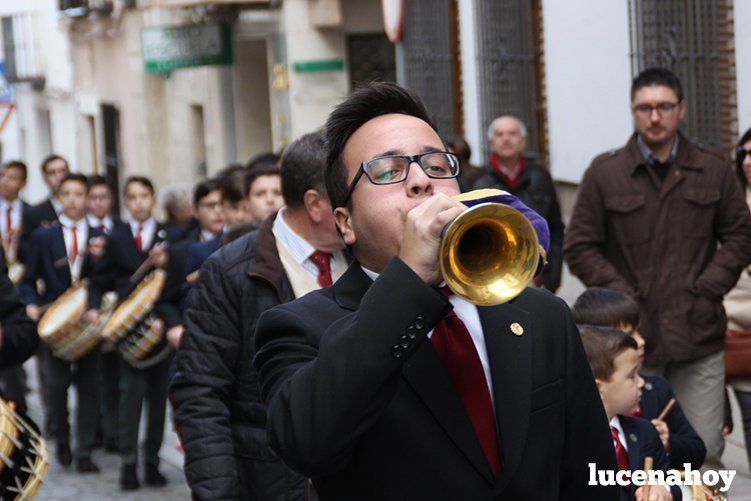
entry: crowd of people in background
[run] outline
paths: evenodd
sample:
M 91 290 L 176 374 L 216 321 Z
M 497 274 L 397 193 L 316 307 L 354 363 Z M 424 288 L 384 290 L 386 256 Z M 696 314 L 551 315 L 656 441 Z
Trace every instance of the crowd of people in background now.
M 319 313 L 336 325 L 337 314 L 328 303 L 273 310 L 259 327 L 263 313 L 343 280 L 354 290 L 358 280 L 377 280 L 406 270 L 368 269 L 363 260 L 384 258 L 368 250 L 384 232 L 375 218 L 357 217 L 351 197 L 362 210 L 389 212 L 379 199 L 379 184 L 428 182 L 408 188 L 433 195 L 431 183 L 457 179 L 462 192 L 496 187 L 511 194 L 546 220 L 550 237 L 545 267 L 532 284 L 553 294 L 561 287 L 563 260 L 587 288 L 573 305 L 573 313 L 610 429 L 609 439 L 619 469 L 639 469 L 645 456 L 656 457 L 655 468 L 719 468 L 728 427 L 726 383 L 736 390 L 748 444 L 751 440 L 751 361 L 743 358 L 751 330 L 751 129 L 743 134 L 734 150 L 735 170 L 728 154 L 697 145 L 679 130 L 688 109 L 679 79 L 669 70 L 652 67 L 633 79 L 630 98 L 634 132 L 624 146 L 595 157 L 582 179 L 573 212 L 566 228 L 553 178 L 539 160 L 526 155 L 527 129 L 518 117 L 503 114 L 489 124 L 487 165 L 472 167 L 470 145 L 462 138 L 444 138 L 442 148 L 403 158 L 398 149 L 375 159 L 394 167 L 394 157 L 409 159 L 403 179 L 380 182 L 369 159 L 355 173 L 342 171 L 360 137 L 351 120 L 362 119 L 362 130 L 386 116 L 423 120 L 419 106 L 393 88 L 372 84 L 335 111 L 324 129 L 295 139 L 279 157 L 271 153 L 255 156 L 245 165 L 231 165 L 190 189 L 175 184 L 159 190 L 147 176 L 131 176 L 122 183 L 123 219 L 114 203 L 114 187 L 106 177 L 76 173 L 60 155 L 51 155 L 40 165 L 50 197 L 34 207 L 21 200 L 28 167 L 21 161 L 6 162 L 0 171 L 0 237 L 9 275 L 16 281 L 28 320 L 39 322 L 47 307 L 84 278 L 88 285 L 87 324 L 100 324 L 103 297 L 110 290 L 127 299 L 145 277 L 144 268 L 164 270 L 167 279 L 154 306 L 155 324 L 167 354 L 147 367 L 135 365 L 106 344 L 73 362 L 58 358 L 44 342 L 36 351 L 44 414 L 41 429 L 55 446 L 55 460 L 86 475 L 100 471 L 91 454 L 96 446 L 121 457 L 120 488 L 128 490 L 167 483 L 158 466 L 167 404 L 171 404 L 185 459 L 185 476 L 195 499 L 311 499 L 354 492 L 349 482 L 369 478 L 360 469 L 374 460 L 352 452 L 361 446 L 377 455 L 382 449 L 366 436 L 369 429 L 386 440 L 389 424 L 374 424 L 365 413 L 371 402 L 351 402 L 352 407 L 338 414 L 317 385 L 328 380 L 336 390 L 359 381 L 340 381 L 336 364 L 326 365 L 331 347 L 311 341 L 301 324 L 316 324 Z M 7 363 L 0 374 L 1 395 L 26 414 L 26 374 L 22 365 Z M 336 431 L 289 422 L 294 411 L 314 420 L 327 415 L 352 434 L 347 440 L 311 434 Z M 409 351 L 425 320 L 419 315 L 393 349 L 394 359 Z M 274 322 L 301 335 L 278 347 L 268 333 Z M 68 393 L 71 384 L 77 391 L 75 450 L 71 446 Z M 378 105 L 395 98 L 400 105 L 381 115 L 356 109 L 369 99 Z M 428 154 L 433 162 L 458 162 L 459 168 L 434 175 L 425 165 Z M 331 293 L 343 310 L 359 311 L 360 296 L 355 299 Z M 148 413 L 142 454 L 138 442 L 143 403 Z M 361 314 L 382 313 L 373 294 Z M 656 489 L 656 499 L 680 499 L 680 492 Z M 399 390 L 397 399 L 404 412 L 416 412 Z M 367 277 L 352 277 L 351 263 L 360 263 Z M 342 346 L 356 360 L 365 346 Z M 484 449 L 492 468 L 499 451 Z M 427 174 L 415 182 L 409 167 Z M 321 446 L 307 455 L 294 448 Z M 160 199 L 164 223 L 156 220 Z M 376 190 L 366 195 L 358 182 Z M 315 401 L 302 390 L 316 390 Z M 413 127 L 396 121 L 388 127 Z M 273 415 L 265 405 L 273 399 Z

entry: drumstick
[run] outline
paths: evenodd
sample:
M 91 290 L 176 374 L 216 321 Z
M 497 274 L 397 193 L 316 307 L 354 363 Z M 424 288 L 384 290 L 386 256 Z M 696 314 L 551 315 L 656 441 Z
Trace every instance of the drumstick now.
M 153 265 L 153 254 L 149 254 L 147 258 L 136 270 L 129 279 L 130 284 L 134 284 L 139 283 L 144 277 L 151 269 Z M 157 246 L 161 245 L 166 249 L 168 242 L 164 241 L 160 241 L 152 247 L 152 249 L 157 247 Z
M 649 471 L 651 471 L 653 467 L 653 457 L 647 455 L 644 460 L 644 465 L 643 469 L 647 474 L 647 482 L 644 486 L 642 492 L 642 497 L 643 501 L 649 501 L 649 494 L 651 486 L 650 487 L 648 476 Z
M 676 403 L 676 399 L 675 398 L 671 398 L 657 418 L 657 420 L 664 421 L 667 416 L 672 410 L 674 407 Z

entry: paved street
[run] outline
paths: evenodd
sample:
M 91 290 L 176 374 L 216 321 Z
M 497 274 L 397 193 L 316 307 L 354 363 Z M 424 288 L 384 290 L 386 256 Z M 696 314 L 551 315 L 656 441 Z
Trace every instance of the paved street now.
M 131 494 L 121 491 L 118 484 L 120 467 L 119 455 L 107 454 L 101 448 L 95 451 L 93 459 L 101 469 L 101 473 L 83 475 L 75 472 L 75 463 L 67 468 L 58 464 L 54 457 L 54 443 L 48 443 L 51 455 L 50 463 L 45 484 L 42 488 L 37 499 L 44 501 L 51 500 L 75 500 L 79 501 L 100 500 L 115 497 L 119 500 L 128 501 L 143 501 L 157 499 L 167 501 L 189 499 L 189 491 L 182 472 L 182 455 L 176 450 L 177 437 L 172 428 L 170 415 L 167 418 L 168 427 L 165 431 L 165 438 L 161 453 L 162 462 L 160 470 L 170 482 L 166 487 L 157 489 L 143 487 Z M 38 397 L 35 360 L 31 360 L 25 365 L 32 394 L 27 397 L 31 417 L 38 423 L 43 423 L 41 403 Z M 72 408 L 75 404 L 75 392 L 71 392 L 71 400 L 68 405 Z M 142 471 L 139 469 L 139 476 L 142 481 Z

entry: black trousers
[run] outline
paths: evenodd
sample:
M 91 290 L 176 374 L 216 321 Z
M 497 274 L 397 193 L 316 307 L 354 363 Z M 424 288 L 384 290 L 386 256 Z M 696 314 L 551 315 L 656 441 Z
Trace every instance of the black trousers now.
M 26 374 L 23 365 L 12 366 L 0 371 L 0 388 L 6 400 L 14 402 L 16 406 L 16 410 L 22 414 L 26 414 L 27 408 L 25 395 L 27 390 L 26 381 Z
M 117 441 L 119 430 L 119 403 L 120 399 L 119 376 L 119 356 L 117 351 L 101 351 L 100 356 L 100 369 L 101 383 L 100 387 L 101 393 L 100 398 L 101 426 L 105 442 Z
M 72 382 L 75 385 L 78 399 L 76 414 L 76 433 L 77 443 L 75 456 L 79 459 L 90 457 L 95 438 L 99 401 L 99 354 L 97 349 L 87 355 L 72 363 L 60 359 L 48 352 L 44 358 L 45 379 L 44 383 L 50 419 L 51 433 L 58 443 L 69 443 L 70 437 L 70 427 L 68 417 L 68 390 Z
M 144 447 L 144 462 L 158 467 L 159 461 L 159 451 L 163 441 L 167 393 L 167 374 L 172 357 L 168 357 L 152 367 L 144 369 L 137 369 L 133 367 L 120 356 L 119 361 L 120 392 L 119 411 L 119 443 L 123 465 L 134 465 L 138 463 L 138 445 L 139 429 L 142 406 L 145 400 L 147 409 L 146 430 L 146 437 Z

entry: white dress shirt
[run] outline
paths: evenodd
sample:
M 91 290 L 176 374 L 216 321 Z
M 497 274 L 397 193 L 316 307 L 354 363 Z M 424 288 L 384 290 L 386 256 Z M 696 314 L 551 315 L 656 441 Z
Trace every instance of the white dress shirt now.
M 55 197 L 50 197 L 50 201 L 52 205 L 54 210 L 58 217 L 62 214 L 62 205 L 60 201 Z
M 317 250 L 290 227 L 284 219 L 285 208 L 284 207 L 278 212 L 273 225 L 272 231 L 276 239 L 283 244 L 296 261 L 317 281 L 319 273 L 319 269 L 309 257 Z M 347 267 L 347 262 L 342 251 L 331 254 L 330 265 L 332 280 L 334 281 L 343 274 Z
M 15 252 L 15 247 L 17 243 L 19 234 L 15 234 L 13 242 L 9 242 L 8 235 L 9 229 L 17 230 L 21 231 L 23 204 L 20 198 L 16 198 L 12 203 L 4 199 L 0 199 L 0 233 L 4 247 L 9 243 L 13 246 L 10 250 L 6 248 L 6 253 Z M 10 227 L 8 228 L 7 214 L 10 208 Z M 11 259 L 16 256 L 9 256 L 6 258 Z
M 215 233 L 205 229 L 200 230 L 200 236 L 199 238 L 200 242 L 207 242 L 212 240 L 217 237 L 220 233 Z
M 107 215 L 101 219 L 90 213 L 86 215 L 88 223 L 91 228 L 102 228 L 105 233 L 108 234 L 111 232 L 114 226 L 114 222 L 111 216 Z
M 628 446 L 624 431 L 621 424 L 618 416 L 616 415 L 611 419 L 610 424 L 610 428 L 616 428 L 618 432 L 619 439 L 625 450 L 628 452 Z M 613 445 L 615 446 L 615 442 Z
M 142 251 L 149 249 L 156 233 L 157 224 L 153 216 L 142 223 L 140 223 L 132 218 L 129 222 L 134 241 L 138 235 L 139 225 L 141 228 L 141 235 Z
M 486 344 L 479 314 L 477 306 L 469 302 L 458 295 L 454 294 L 450 296 L 449 301 L 453 305 L 453 310 L 459 319 L 463 322 L 471 337 L 480 360 L 488 387 L 491 399 L 494 405 L 494 400 L 493 387 Z M 379 274 L 373 271 L 361 266 L 366 275 L 375 281 Z M 432 337 L 433 331 L 428 332 L 428 338 Z
M 71 275 L 72 281 L 77 282 L 80 276 L 88 241 L 88 224 L 86 218 L 83 218 L 78 221 L 74 221 L 64 214 L 60 214 L 59 220 L 63 228 L 63 234 Z M 74 242 L 77 243 L 77 248 L 74 253 Z M 76 235 L 74 240 L 74 227 Z M 76 256 L 75 260 L 72 258 Z

